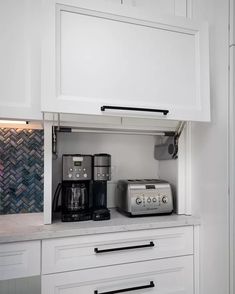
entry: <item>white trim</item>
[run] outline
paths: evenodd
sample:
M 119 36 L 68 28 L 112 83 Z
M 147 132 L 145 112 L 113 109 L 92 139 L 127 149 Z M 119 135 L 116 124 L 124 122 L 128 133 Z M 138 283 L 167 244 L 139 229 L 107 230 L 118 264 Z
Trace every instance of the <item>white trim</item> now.
M 176 203 L 177 210 L 177 214 L 185 214 L 186 202 L 186 188 L 185 190 L 186 184 L 186 172 L 185 168 L 186 164 L 185 163 L 186 159 L 185 154 L 186 154 L 185 135 L 185 129 L 184 129 L 179 139 L 178 146 L 178 178 L 177 204 Z
M 193 15 L 193 0 L 187 0 L 187 4 L 186 2 L 187 8 L 187 18 L 192 19 Z
M 44 121 L 44 126 L 44 224 L 51 224 L 52 222 L 52 127 L 53 123 Z
M 229 25 L 230 29 L 229 31 L 229 35 L 230 43 L 229 41 L 230 46 L 234 45 L 235 42 L 234 37 L 234 24 L 235 26 L 234 19 L 235 8 L 234 5 L 234 0 L 230 0 L 229 3 Z
M 192 207 L 191 184 L 191 127 L 190 123 L 187 123 L 179 139 L 178 154 L 178 187 L 177 208 L 177 212 L 178 214 L 182 214 L 191 215 L 192 213 Z
M 200 286 L 200 226 L 194 226 L 194 294 L 199 294 L 201 293 Z
M 229 102 L 228 106 L 229 116 L 228 143 L 228 153 L 229 183 L 228 187 L 229 191 L 228 190 L 229 200 L 229 252 L 230 282 L 230 294 L 234 293 L 234 236 L 234 207 L 235 203 L 234 202 L 235 188 L 234 184 L 235 170 L 235 160 L 234 153 L 235 149 L 234 126 L 234 87 L 233 83 L 234 77 L 234 56 L 233 51 L 235 47 L 230 47 L 230 62 L 229 85 Z
M 174 12 L 175 16 L 187 17 L 187 0 L 175 0 L 174 3 L 174 10 L 175 10 Z
M 185 200 L 186 198 L 185 210 L 185 214 L 187 215 L 191 215 L 192 213 L 192 197 L 191 193 L 192 189 L 192 172 L 191 174 L 192 167 L 191 158 L 192 160 L 191 151 L 191 123 L 189 122 L 187 122 L 185 132 L 186 132 L 186 136 L 185 141 L 186 147 L 185 154 L 186 160 L 185 165 L 186 163 L 185 171 L 186 169 L 185 178 L 186 176 L 185 191 L 186 195 Z

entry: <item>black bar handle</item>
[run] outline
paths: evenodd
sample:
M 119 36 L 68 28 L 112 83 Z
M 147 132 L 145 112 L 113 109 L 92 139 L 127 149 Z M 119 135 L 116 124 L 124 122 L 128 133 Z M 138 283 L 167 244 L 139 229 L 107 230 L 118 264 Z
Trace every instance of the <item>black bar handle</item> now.
M 154 282 L 153 281 L 149 281 L 151 282 L 147 285 L 140 286 L 128 288 L 120 289 L 106 292 L 102 292 L 102 293 L 97 291 L 96 289 L 94 292 L 94 294 L 112 294 L 121 293 L 125 292 L 138 290 L 150 288 L 154 288 L 155 286 Z
M 153 247 L 155 246 L 154 242 L 151 241 L 149 244 L 139 245 L 133 246 L 123 247 L 119 247 L 107 249 L 101 249 L 101 250 L 97 248 L 94 248 L 95 253 L 103 253 L 117 251 L 126 250 L 137 249 L 144 248 Z
M 117 110 L 122 110 L 135 111 L 148 112 L 152 112 L 163 113 L 163 115 L 167 115 L 169 112 L 169 110 L 160 109 L 144 108 L 127 107 L 117 106 L 111 106 L 103 105 L 105 106 L 101 106 L 101 111 L 105 111 L 106 109 Z

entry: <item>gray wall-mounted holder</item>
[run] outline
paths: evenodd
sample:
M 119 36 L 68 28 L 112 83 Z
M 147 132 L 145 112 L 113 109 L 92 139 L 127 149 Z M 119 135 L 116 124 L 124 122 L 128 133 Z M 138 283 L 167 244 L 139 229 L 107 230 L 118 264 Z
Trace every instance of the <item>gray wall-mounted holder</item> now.
M 154 154 L 156 160 L 168 160 L 177 159 L 178 157 L 178 141 L 181 134 L 183 130 L 186 123 L 184 122 L 180 122 L 174 135 L 163 138 L 163 143 L 155 145 Z

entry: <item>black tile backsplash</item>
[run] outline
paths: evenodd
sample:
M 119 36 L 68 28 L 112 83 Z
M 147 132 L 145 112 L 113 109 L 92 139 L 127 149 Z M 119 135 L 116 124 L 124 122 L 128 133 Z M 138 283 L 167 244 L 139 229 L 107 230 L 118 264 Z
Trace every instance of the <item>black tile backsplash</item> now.
M 19 129 L 0 128 L 0 214 L 22 213 L 33 212 L 39 212 L 43 210 L 43 154 L 44 134 L 43 130 Z

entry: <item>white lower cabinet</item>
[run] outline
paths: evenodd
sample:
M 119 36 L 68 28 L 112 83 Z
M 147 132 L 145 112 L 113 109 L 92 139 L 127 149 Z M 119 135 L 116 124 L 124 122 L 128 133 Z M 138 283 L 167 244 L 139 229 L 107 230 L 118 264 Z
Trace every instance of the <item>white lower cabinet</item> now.
M 193 294 L 193 256 L 183 256 L 174 258 L 164 259 L 142 262 L 92 269 L 55 274 L 45 275 L 42 278 L 42 294 L 101 294 L 122 293 L 126 292 L 131 293 L 174 294 Z
M 27 277 L 36 276 L 40 275 L 41 247 L 40 241 L 28 241 L 26 242 L 20 242 L 12 243 L 0 244 L 0 280 L 7 280 Z
M 194 239 L 195 231 L 193 226 L 184 226 L 182 227 L 154 229 L 114 233 L 72 237 L 47 240 L 42 241 L 42 294 L 99 294 L 130 293 L 143 294 L 141 293 L 164 294 L 197 294 L 195 278 L 195 263 L 197 259 L 195 252 L 195 244 Z
M 117 265 L 142 261 L 193 254 L 193 226 L 184 227 L 157 229 L 137 231 L 85 236 L 81 236 L 65 238 L 61 238 L 42 241 L 42 273 L 46 274 L 100 267 Z

